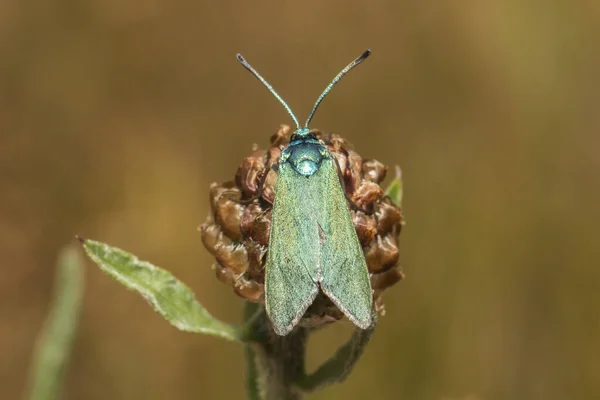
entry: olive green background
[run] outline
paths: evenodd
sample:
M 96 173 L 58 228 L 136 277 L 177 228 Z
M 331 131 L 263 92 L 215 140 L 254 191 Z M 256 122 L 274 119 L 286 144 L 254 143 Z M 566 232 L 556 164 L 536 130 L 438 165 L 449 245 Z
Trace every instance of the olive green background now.
M 596 1 L 316 1 L 254 2 L 162 0 L 2 0 L 0 12 L 0 399 L 18 399 L 24 391 L 33 344 L 48 308 L 57 252 L 77 234 L 124 248 L 171 271 L 195 290 L 200 301 L 215 315 L 230 322 L 239 321 L 243 302 L 214 276 L 196 228 L 208 214 L 208 184 L 229 179 L 254 142 L 264 146 L 280 123 L 291 123 L 281 106 L 234 59 L 240 51 L 270 82 L 303 120 L 327 82 L 348 62 L 369 47 L 374 54 L 344 80 L 325 101 L 311 126 L 341 133 L 351 141 L 361 155 L 404 168 L 406 225 L 401 237 L 401 262 L 407 277 L 386 294 L 387 309 L 366 352 L 347 382 L 311 396 L 315 399 L 591 399 L 600 397 L 600 75 L 600 4 Z M 243 397 L 244 368 L 242 347 L 219 339 L 182 333 L 163 321 L 139 296 L 122 288 L 88 261 L 85 301 L 81 323 L 65 383 L 65 399 L 214 399 Z M 309 365 L 314 367 L 350 335 L 351 325 L 345 321 L 320 332 L 311 343 Z

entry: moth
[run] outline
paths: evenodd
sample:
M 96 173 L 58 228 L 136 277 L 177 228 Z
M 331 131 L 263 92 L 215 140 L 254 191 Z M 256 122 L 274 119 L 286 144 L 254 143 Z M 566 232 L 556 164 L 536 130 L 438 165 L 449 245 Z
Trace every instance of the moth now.
M 321 290 L 358 328 L 366 329 L 372 326 L 374 322 L 372 290 L 365 257 L 354 227 L 336 161 L 327 148 L 308 128 L 309 124 L 321 102 L 341 78 L 370 55 L 370 50 L 366 50 L 335 77 L 318 98 L 303 127 L 301 127 L 291 109 L 266 80 L 239 53 L 236 59 L 266 87 L 285 108 L 297 127 L 290 139 L 290 143 L 282 152 L 278 162 L 270 167 L 277 172 L 265 276 L 265 308 L 274 330 L 279 335 L 287 335 L 298 323 Z

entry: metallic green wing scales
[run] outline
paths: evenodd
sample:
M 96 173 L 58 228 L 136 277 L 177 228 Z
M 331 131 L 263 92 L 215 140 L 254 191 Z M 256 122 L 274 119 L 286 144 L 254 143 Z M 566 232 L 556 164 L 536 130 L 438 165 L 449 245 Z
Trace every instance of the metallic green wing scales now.
M 370 280 L 363 251 L 357 236 L 333 160 L 329 157 L 324 159 L 316 172 L 309 177 L 300 175 L 287 163 L 280 163 L 271 224 L 270 242 L 266 265 L 265 294 L 266 309 L 276 334 L 285 335 L 293 329 L 317 295 L 320 288 L 353 323 L 364 330 L 373 324 L 372 311 L 373 307 Z
M 368 270 L 362 247 L 359 242 L 333 159 L 329 158 L 322 161 L 319 171 L 310 178 L 318 178 L 311 181 L 313 193 L 321 193 L 320 202 L 316 206 L 318 223 L 324 233 L 321 256 L 321 276 L 320 285 L 322 290 L 353 323 L 362 329 L 366 329 L 373 324 L 373 299 Z
M 265 301 L 267 313 L 277 334 L 285 335 L 293 329 L 318 294 L 318 269 L 320 254 L 319 233 L 314 212 L 308 204 L 312 204 L 308 178 L 296 173 L 288 163 L 280 163 L 272 215 L 269 249 L 267 256 L 265 282 Z

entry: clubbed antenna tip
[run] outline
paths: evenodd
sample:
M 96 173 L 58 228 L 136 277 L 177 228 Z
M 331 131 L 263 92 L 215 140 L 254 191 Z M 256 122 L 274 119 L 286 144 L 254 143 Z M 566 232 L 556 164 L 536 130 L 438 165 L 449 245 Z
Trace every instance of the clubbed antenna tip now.
M 325 89 L 319 97 L 315 103 L 311 112 L 308 117 L 304 126 L 307 128 L 314 115 L 320 104 L 325 97 L 331 90 L 341 79 L 345 75 L 352 69 L 358 65 L 362 62 L 371 54 L 371 50 L 367 48 L 359 57 L 354 60 L 344 68 L 338 74 Z

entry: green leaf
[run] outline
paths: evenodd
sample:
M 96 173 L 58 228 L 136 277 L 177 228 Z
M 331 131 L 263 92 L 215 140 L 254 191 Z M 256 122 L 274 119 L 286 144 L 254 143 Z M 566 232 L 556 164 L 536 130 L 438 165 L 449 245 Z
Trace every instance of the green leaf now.
M 62 378 L 70 353 L 71 346 L 75 335 L 83 295 L 84 283 L 82 260 L 79 250 L 73 246 L 69 246 L 62 251 L 59 256 L 55 287 L 55 293 L 50 313 L 43 329 L 39 336 L 35 351 L 31 374 L 29 400 L 51 400 L 59 398 Z
M 79 239 L 88 255 L 102 270 L 128 288 L 136 291 L 142 295 L 153 307 L 158 312 L 174 326 L 183 331 L 212 335 L 231 340 L 244 340 L 244 331 L 216 319 L 196 300 L 192 291 L 185 285 L 168 272 L 145 261 L 141 261 L 133 255 L 124 251 L 93 240 Z
M 390 184 L 385 191 L 385 195 L 389 196 L 395 205 L 402 208 L 403 193 L 403 189 L 402 172 L 399 166 L 395 167 L 396 172 L 396 176 Z

